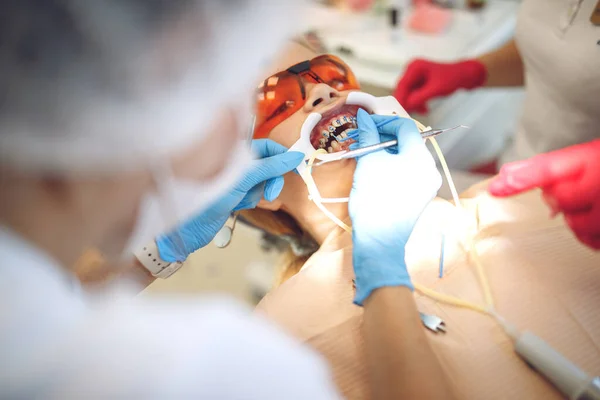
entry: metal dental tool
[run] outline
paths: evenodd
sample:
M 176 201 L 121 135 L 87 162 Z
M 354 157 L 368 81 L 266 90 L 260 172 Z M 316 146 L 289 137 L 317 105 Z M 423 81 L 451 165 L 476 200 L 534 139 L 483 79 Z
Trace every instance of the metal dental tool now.
M 226 225 L 221 228 L 214 237 L 213 242 L 218 248 L 224 248 L 228 246 L 231 242 L 236 223 L 239 214 L 239 210 L 233 213 L 232 225 L 230 227 Z M 255 127 L 256 119 L 256 115 L 253 114 L 252 116 L 247 138 L 248 146 L 251 147 Z
M 514 350 L 532 369 L 544 377 L 551 383 L 567 398 L 573 400 L 600 400 L 600 377 L 589 375 L 539 337 L 528 331 L 521 332 L 494 311 L 490 313 L 496 320 L 513 342 Z
M 360 148 L 355 150 L 341 151 L 337 153 L 330 153 L 335 155 L 334 156 L 326 159 L 314 164 L 313 166 L 319 166 L 331 162 L 350 158 L 354 158 L 395 146 L 398 144 L 397 139 L 393 140 L 387 141 L 373 145 Z M 469 129 L 469 127 L 464 125 L 459 125 L 451 128 L 441 129 L 431 129 L 421 132 L 421 135 L 424 139 L 436 136 L 442 133 L 461 128 Z
M 236 224 L 237 218 L 240 211 L 233 213 L 233 218 L 231 227 L 227 226 L 228 225 L 223 226 L 215 236 L 212 242 L 219 248 L 224 248 L 228 246 L 231 242 L 232 237 Z
M 440 332 L 445 333 L 446 331 L 445 322 L 440 318 L 434 315 L 430 315 L 419 313 L 421 321 L 426 328 L 436 333 Z

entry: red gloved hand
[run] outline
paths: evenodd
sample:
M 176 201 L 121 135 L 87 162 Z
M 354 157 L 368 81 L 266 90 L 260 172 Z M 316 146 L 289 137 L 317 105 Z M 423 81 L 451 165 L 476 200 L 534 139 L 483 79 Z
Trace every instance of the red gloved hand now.
M 472 89 L 482 86 L 487 78 L 487 71 L 485 65 L 476 60 L 469 60 L 456 63 L 443 64 L 419 59 L 409 64 L 404 74 L 399 81 L 393 95 L 408 112 L 426 113 L 428 109 L 425 103 L 430 99 L 451 94 L 459 89 Z
M 528 160 L 508 164 L 502 167 L 500 173 L 489 185 L 489 192 L 495 196 L 511 196 L 539 186 L 542 190 L 544 199 L 554 214 L 562 212 L 567 223 L 581 242 L 595 249 L 600 249 L 600 139 L 587 143 L 573 146 L 560 150 L 536 156 Z

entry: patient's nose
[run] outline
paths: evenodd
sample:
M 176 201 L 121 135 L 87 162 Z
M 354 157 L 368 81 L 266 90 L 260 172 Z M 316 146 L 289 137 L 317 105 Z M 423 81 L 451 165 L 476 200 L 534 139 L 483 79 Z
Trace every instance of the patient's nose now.
M 330 86 L 326 84 L 322 83 L 318 83 L 308 90 L 308 96 L 304 107 L 306 112 L 311 112 L 315 111 L 318 106 L 324 106 L 330 104 L 336 100 L 340 96 L 339 92 Z

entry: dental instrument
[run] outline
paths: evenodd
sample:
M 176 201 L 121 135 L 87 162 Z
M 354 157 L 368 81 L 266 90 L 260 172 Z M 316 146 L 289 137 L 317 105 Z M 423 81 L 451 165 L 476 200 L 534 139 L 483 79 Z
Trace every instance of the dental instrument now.
M 212 242 L 219 248 L 224 248 L 228 246 L 231 242 L 232 237 L 236 224 L 237 219 L 239 214 L 239 210 L 233 213 L 232 223 L 231 227 L 227 226 L 223 226 L 215 236 Z
M 539 337 L 528 331 L 520 332 L 492 309 L 490 313 L 496 320 L 513 342 L 514 350 L 531 368 L 544 377 L 569 399 L 576 400 L 600 400 L 600 377 L 591 377 L 560 353 Z
M 312 166 L 319 166 L 330 162 L 362 156 L 394 146 L 398 145 L 398 141 L 396 139 L 388 141 L 364 147 L 354 150 L 342 151 L 334 154 L 339 156 L 330 157 L 315 164 Z M 461 128 L 469 129 L 469 127 L 464 125 L 459 125 L 451 128 L 439 129 L 429 129 L 421 132 L 421 136 L 425 139 L 434 137 L 442 133 Z M 389 122 L 393 121 L 394 119 L 389 120 L 379 126 L 382 126 Z
M 441 333 L 446 333 L 445 322 L 440 318 L 438 316 L 425 314 L 423 313 L 419 313 L 421 321 L 426 328 L 436 333 L 443 332 Z
M 422 323 L 424 327 L 430 330 L 435 333 L 440 333 L 438 332 L 446 333 L 446 329 L 445 322 L 439 317 L 435 315 L 430 315 L 419 312 L 419 316 Z M 353 288 L 356 290 L 356 283 L 354 278 L 352 281 Z
M 440 280 L 443 276 L 444 262 L 445 238 L 445 236 L 443 233 L 441 236 L 440 261 L 439 259 L 439 276 Z
M 231 227 L 226 225 L 221 228 L 214 237 L 213 242 L 217 248 L 224 248 L 228 246 L 231 242 L 237 219 L 240 211 L 235 211 L 233 214 L 232 224 Z M 247 137 L 248 145 L 251 146 L 256 122 L 256 115 L 252 114 L 251 121 Z

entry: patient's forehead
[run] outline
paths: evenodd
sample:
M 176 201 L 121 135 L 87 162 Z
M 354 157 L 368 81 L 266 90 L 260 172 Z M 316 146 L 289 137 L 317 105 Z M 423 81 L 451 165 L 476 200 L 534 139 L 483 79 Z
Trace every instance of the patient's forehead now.
M 315 52 L 295 42 L 290 42 L 289 45 L 285 46 L 281 52 L 275 57 L 274 61 L 264 73 L 264 78 L 268 77 L 276 73 L 284 70 L 300 62 L 311 59 L 317 55 Z

